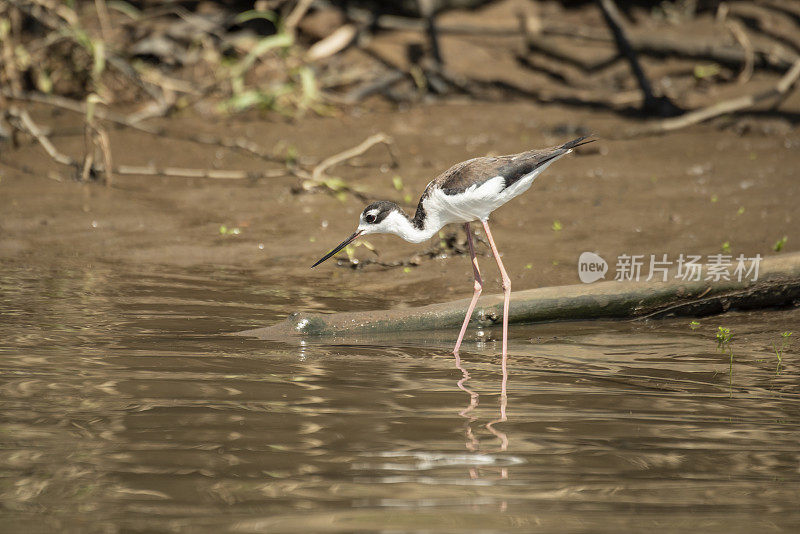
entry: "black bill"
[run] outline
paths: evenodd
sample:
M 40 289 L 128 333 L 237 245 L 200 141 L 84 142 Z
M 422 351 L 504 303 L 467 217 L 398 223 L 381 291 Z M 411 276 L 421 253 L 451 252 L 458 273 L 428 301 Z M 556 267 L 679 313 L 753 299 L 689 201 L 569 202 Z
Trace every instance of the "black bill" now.
M 361 235 L 362 231 L 358 230 L 349 237 L 337 246 L 311 266 L 313 268 L 322 263 L 337 253 Z

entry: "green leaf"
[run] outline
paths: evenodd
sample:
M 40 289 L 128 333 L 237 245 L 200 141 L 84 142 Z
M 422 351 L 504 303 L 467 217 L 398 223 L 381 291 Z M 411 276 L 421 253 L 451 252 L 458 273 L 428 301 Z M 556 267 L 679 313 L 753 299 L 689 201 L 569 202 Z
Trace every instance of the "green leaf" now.
M 139 20 L 141 16 L 141 11 L 127 2 L 120 0 L 113 0 L 108 3 L 108 7 L 115 10 L 120 12 L 126 15 L 130 18 L 134 20 Z
M 240 76 L 250 69 L 257 59 L 271 50 L 278 48 L 289 48 L 294 42 L 292 35 L 285 33 L 279 33 L 264 38 L 259 41 L 241 61 L 232 68 L 231 76 L 236 77 Z
M 86 122 L 90 124 L 93 122 L 94 114 L 97 103 L 102 103 L 102 99 L 95 93 L 92 93 L 87 96 L 86 101 Z
M 336 192 L 340 191 L 344 191 L 348 189 L 347 183 L 340 178 L 336 177 L 332 177 L 321 180 L 321 184 L 331 190 Z
M 44 70 L 37 70 L 35 82 L 38 90 L 43 93 L 48 94 L 52 93 L 53 87 L 53 83 L 50 77 L 48 72 Z
M 234 21 L 238 24 L 257 19 L 265 19 L 277 25 L 278 15 L 274 11 L 266 10 L 250 10 L 241 13 L 235 17 Z
M 695 66 L 693 72 L 694 76 L 698 79 L 702 79 L 712 77 L 718 75 L 721 71 L 720 66 L 715 64 L 700 64 Z
M 304 107 L 308 107 L 318 100 L 319 100 L 319 91 L 315 75 L 313 71 L 310 67 L 304 67 L 299 70 L 299 74 L 303 96 L 302 105 Z
M 96 39 L 91 41 L 91 49 L 93 57 L 92 75 L 93 79 L 97 80 L 101 76 L 105 69 L 106 62 L 105 57 L 105 44 L 102 40 Z

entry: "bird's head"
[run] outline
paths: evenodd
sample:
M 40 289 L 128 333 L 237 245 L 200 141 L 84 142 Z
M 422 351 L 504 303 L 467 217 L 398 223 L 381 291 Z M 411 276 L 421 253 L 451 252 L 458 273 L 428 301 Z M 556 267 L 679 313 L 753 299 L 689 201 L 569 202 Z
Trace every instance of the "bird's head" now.
M 407 220 L 401 209 L 396 203 L 388 201 L 377 201 L 367 206 L 362 212 L 359 217 L 359 224 L 357 230 L 350 236 L 315 263 L 312 268 L 322 263 L 337 253 L 361 235 L 379 233 L 388 233 L 397 234 L 399 225 L 402 224 L 401 220 Z

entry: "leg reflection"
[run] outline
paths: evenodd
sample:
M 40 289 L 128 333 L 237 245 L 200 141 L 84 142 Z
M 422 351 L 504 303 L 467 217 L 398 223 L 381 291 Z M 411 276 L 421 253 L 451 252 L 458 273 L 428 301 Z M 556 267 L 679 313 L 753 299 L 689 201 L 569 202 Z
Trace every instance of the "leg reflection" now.
M 456 368 L 461 371 L 462 376 L 457 382 L 457 387 L 469 395 L 470 399 L 468 405 L 460 411 L 459 415 L 467 420 L 465 431 L 466 443 L 466 448 L 471 451 L 476 451 L 480 449 L 480 444 L 471 424 L 478 419 L 470 413 L 479 405 L 479 394 L 464 385 L 472 378 L 462 364 L 460 356 L 456 351 L 454 355 Z M 499 440 L 500 446 L 493 451 L 507 451 L 509 440 L 507 434 L 493 426 L 498 423 L 507 421 L 507 404 L 508 400 L 507 391 L 508 374 L 506 358 L 502 358 L 501 363 L 502 376 L 501 380 L 500 403 L 499 417 L 488 422 L 484 427 Z M 501 468 L 500 473 L 500 478 L 508 478 L 507 468 Z M 469 471 L 472 478 L 476 478 L 478 474 L 477 469 L 473 468 Z
M 454 354 L 456 367 L 462 372 L 462 377 L 457 383 L 457 387 L 469 395 L 470 399 L 466 408 L 459 412 L 459 415 L 467 420 L 465 427 L 466 448 L 471 451 L 475 451 L 479 449 L 479 442 L 472 429 L 471 424 L 477 419 L 469 414 L 478 406 L 479 400 L 479 394 L 463 385 L 471 379 L 467 370 L 462 366 L 459 354 L 456 351 Z
M 503 358 L 501 367 L 502 369 L 501 388 L 500 399 L 500 417 L 491 421 L 486 424 L 486 428 L 500 440 L 500 451 L 506 451 L 508 446 L 508 439 L 507 434 L 495 428 L 494 429 L 494 424 L 507 421 L 506 411 L 507 405 L 507 385 L 508 375 L 507 371 L 506 358 Z M 502 478 L 507 478 L 507 474 L 504 469 L 501 474 Z

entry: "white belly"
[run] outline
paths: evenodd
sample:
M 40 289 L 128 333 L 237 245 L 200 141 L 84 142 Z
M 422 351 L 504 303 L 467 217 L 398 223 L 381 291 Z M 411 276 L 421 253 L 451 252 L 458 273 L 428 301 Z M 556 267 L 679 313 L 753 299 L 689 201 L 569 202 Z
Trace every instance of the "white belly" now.
M 551 162 L 549 162 L 520 179 L 509 187 L 504 189 L 505 179 L 499 175 L 477 186 L 473 186 L 458 194 L 448 195 L 437 189 L 425 202 L 426 211 L 429 215 L 438 214 L 440 227 L 450 223 L 479 221 L 485 221 L 493 211 L 530 188 L 534 180 Z

